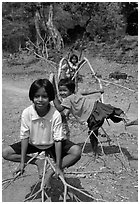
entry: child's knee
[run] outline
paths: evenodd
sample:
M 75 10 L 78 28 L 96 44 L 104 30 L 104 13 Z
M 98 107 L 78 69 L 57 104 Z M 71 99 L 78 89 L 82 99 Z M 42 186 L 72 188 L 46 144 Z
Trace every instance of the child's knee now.
M 78 157 L 82 157 L 81 156 L 82 151 L 80 146 L 76 145 L 75 144 L 72 148 L 72 154 Z
M 11 148 L 7 147 L 3 149 L 2 152 L 2 157 L 7 160 L 8 160 L 8 159 L 11 154 L 10 153 L 10 149 Z

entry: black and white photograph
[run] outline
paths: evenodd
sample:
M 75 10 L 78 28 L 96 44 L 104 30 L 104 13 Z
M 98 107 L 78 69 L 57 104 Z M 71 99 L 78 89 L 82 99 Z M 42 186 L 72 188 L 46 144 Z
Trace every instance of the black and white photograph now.
M 97 2 L 91 1 L 87 2 L 81 1 L 60 1 L 56 2 L 50 1 L 24 1 L 1 1 L 2 61 L 2 98 L 2 160 L 1 164 L 2 172 L 2 195 L 1 202 L 130 202 L 138 202 L 138 1 L 115 1 Z

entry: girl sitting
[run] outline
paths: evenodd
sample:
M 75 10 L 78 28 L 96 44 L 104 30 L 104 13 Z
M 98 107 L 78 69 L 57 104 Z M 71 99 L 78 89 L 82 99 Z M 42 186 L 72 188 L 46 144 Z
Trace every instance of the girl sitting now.
M 28 154 L 45 151 L 46 153 L 51 155 L 54 159 L 56 164 L 55 169 L 56 170 L 55 174 L 63 176 L 63 169 L 73 165 L 80 159 L 81 155 L 81 151 L 80 147 L 75 144 L 64 137 L 64 134 L 62 134 L 62 120 L 61 115 L 56 109 L 56 108 L 49 103 L 55 99 L 55 95 L 53 86 L 48 79 L 36 79 L 31 85 L 29 92 L 29 98 L 32 102 L 32 105 L 24 109 L 22 115 L 21 120 L 20 137 L 20 141 L 4 148 L 2 152 L 3 158 L 7 160 L 20 163 L 17 169 L 16 168 L 16 173 L 19 172 L 22 174 L 27 163 L 31 158 Z M 36 158 L 30 163 L 37 166 L 40 179 L 42 176 L 42 172 L 44 164 L 44 160 Z M 49 172 L 48 181 L 53 173 L 53 171 Z

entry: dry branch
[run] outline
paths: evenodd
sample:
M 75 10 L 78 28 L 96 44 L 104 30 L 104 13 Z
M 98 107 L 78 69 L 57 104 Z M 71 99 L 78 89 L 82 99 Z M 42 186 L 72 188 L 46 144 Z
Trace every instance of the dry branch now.
M 123 86 L 115 83 L 113 82 L 108 81 L 103 79 L 100 80 L 103 81 L 103 82 L 112 84 L 116 86 L 118 86 L 125 89 L 129 90 L 129 91 L 137 93 L 136 91 Z
M 6 179 L 2 181 L 2 184 L 4 185 L 5 183 L 8 183 L 4 188 L 2 188 L 2 190 L 5 190 L 7 187 L 10 186 L 19 176 L 21 176 L 21 172 L 20 171 L 16 173 L 16 175 L 13 177 L 12 178 Z M 38 156 L 38 154 L 36 154 L 27 162 L 26 166 L 34 159 Z M 9 182 L 9 183 L 8 183 Z
M 83 153 L 87 142 L 89 138 L 92 133 L 93 132 L 91 132 L 86 139 L 82 148 L 82 153 Z
M 50 64 L 53 68 L 56 69 L 56 63 L 50 60 L 49 60 L 46 58 L 38 54 L 38 53 L 37 53 L 33 50 L 34 55 L 38 56 L 41 59 L 47 62 L 48 64 Z M 26 47 L 27 50 L 32 51 L 31 49 L 28 48 L 28 47 Z M 53 65 L 53 64 L 55 64 Z M 55 66 L 54 66 L 55 65 Z
M 80 171 L 75 171 L 71 172 L 73 171 L 69 172 L 67 171 L 64 173 L 69 174 L 76 174 L 74 175 L 81 174 L 93 174 L 102 173 L 106 173 L 108 172 L 98 171 L 90 171 L 84 172 L 86 171 L 78 172 Z
M 44 188 L 45 182 L 45 176 L 47 164 L 47 161 L 45 157 L 44 165 L 43 174 L 41 182 L 41 186 L 39 190 L 33 194 L 31 192 L 31 195 L 27 198 L 24 200 L 24 202 L 32 198 L 33 197 L 32 201 L 33 200 L 34 200 L 37 195 L 41 192 L 41 198 L 43 203 L 44 201 L 44 197 L 45 199 L 44 195 L 46 195 L 47 198 L 49 198 L 47 194 L 45 192 L 45 186 Z
M 92 133 L 93 135 L 94 133 L 94 135 L 98 140 L 101 146 L 102 152 L 104 154 L 105 154 L 101 143 L 99 139 L 95 134 L 94 131 L 91 131 L 87 138 L 86 139 L 82 148 L 82 153 L 83 153 L 85 146 L 88 140 Z M 109 139 L 110 139 L 110 138 L 109 137 Z
M 131 104 L 130 102 L 127 109 L 125 112 L 125 114 L 129 111 Z
M 99 139 L 93 131 L 94 136 L 96 137 L 99 142 L 101 146 L 103 156 L 104 155 L 105 155 L 102 145 Z
M 88 64 L 90 68 L 92 73 L 93 73 L 93 75 L 98 82 L 101 90 L 102 88 L 103 90 L 103 87 L 100 79 L 96 76 L 95 72 L 88 59 L 84 57 L 84 58 Z M 101 98 L 102 104 L 104 100 L 103 99 L 103 94 L 101 94 Z
M 119 148 L 120 152 L 122 156 L 122 157 L 126 163 L 126 161 L 124 155 L 122 151 L 122 149 L 118 140 L 118 139 L 117 137 L 117 141 Z M 126 169 L 128 172 L 127 166 Z
M 60 33 L 57 29 L 53 23 L 53 19 L 52 21 L 53 15 L 53 7 L 54 6 L 50 5 L 49 13 L 49 17 L 47 22 L 44 24 L 46 25 L 48 30 L 49 30 L 50 35 L 52 38 L 54 45 L 58 51 L 62 49 L 61 48 L 65 47 L 64 46 L 64 43 Z
M 88 197 L 92 198 L 93 200 L 100 201 L 98 200 L 106 202 L 105 200 L 101 199 L 97 199 L 94 197 L 86 193 L 80 189 L 77 188 L 67 183 L 62 176 L 59 175 L 59 177 L 61 180 L 63 184 L 65 189 L 64 194 L 64 199 L 66 199 L 67 187 L 71 188 L 87 196 Z M 54 171 L 55 171 L 55 168 L 49 158 L 48 156 L 47 158 L 48 162 Z M 65 200 L 64 202 L 66 202 Z

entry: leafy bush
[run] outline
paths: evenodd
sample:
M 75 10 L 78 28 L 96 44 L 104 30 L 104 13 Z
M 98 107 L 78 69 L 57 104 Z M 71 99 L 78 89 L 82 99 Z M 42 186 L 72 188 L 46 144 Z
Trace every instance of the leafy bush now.
M 88 39 L 100 42 L 113 41 L 124 33 L 126 26 L 128 14 L 129 13 L 137 8 L 137 3 L 121 2 L 66 2 L 52 2 L 53 6 L 53 20 L 55 25 L 60 32 L 63 38 L 65 38 L 65 43 L 73 41 L 73 36 L 68 35 L 68 30 L 73 28 L 73 32 L 76 36 L 75 41 L 82 35 L 76 35 L 80 32 L 75 28 L 79 27 L 88 38 Z M 48 13 L 46 10 L 50 4 L 50 2 L 39 2 L 2 2 L 2 40 L 3 50 L 14 52 L 18 51 L 19 46 L 24 47 L 25 45 L 25 41 L 29 38 L 34 42 L 36 42 L 36 34 L 34 22 L 34 18 L 36 10 L 42 11 L 47 19 Z

